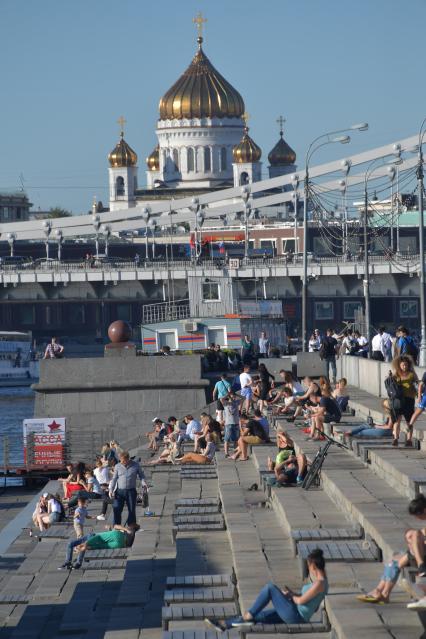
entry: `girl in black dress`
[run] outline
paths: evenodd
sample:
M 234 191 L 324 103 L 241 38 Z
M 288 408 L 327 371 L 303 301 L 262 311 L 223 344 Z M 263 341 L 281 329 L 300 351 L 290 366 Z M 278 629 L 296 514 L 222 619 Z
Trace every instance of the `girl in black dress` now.
M 269 392 L 273 386 L 273 382 L 275 381 L 275 377 L 267 370 L 265 364 L 261 363 L 259 366 L 260 390 L 258 405 L 259 410 L 262 411 L 264 407 L 267 403 Z

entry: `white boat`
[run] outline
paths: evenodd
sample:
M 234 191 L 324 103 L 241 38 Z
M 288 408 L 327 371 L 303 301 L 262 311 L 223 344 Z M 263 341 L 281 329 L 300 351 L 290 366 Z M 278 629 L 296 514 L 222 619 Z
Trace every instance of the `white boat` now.
M 37 360 L 31 332 L 0 331 L 0 387 L 28 386 L 38 380 L 39 376 L 39 361 Z

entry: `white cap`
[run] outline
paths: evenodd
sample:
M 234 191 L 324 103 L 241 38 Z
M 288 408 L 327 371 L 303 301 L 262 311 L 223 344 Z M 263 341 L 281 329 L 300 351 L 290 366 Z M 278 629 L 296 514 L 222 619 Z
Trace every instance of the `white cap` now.
M 43 498 L 47 498 L 49 495 L 50 494 L 46 492 L 42 494 Z
M 157 417 L 155 417 L 152 421 L 152 423 L 155 423 L 157 421 L 162 421 L 161 418 Z

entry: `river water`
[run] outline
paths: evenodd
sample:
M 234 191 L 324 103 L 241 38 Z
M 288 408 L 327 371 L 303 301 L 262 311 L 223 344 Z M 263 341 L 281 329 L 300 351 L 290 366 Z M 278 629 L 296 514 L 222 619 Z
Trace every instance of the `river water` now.
M 34 407 L 34 393 L 30 387 L 18 387 L 14 388 L 0 388 L 0 467 L 2 467 L 4 462 L 3 452 L 4 438 L 8 436 L 9 444 L 9 463 L 12 468 L 15 464 L 22 465 L 24 460 L 23 451 L 23 419 L 33 417 Z

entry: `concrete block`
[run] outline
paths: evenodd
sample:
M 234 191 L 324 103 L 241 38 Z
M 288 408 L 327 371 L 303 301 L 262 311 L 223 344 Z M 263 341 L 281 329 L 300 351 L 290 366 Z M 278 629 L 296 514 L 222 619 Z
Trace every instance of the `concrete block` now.
M 318 353 L 306 353 L 298 352 L 297 355 L 297 375 L 300 379 L 306 376 L 314 377 L 318 377 L 325 374 L 325 364 L 320 358 Z

